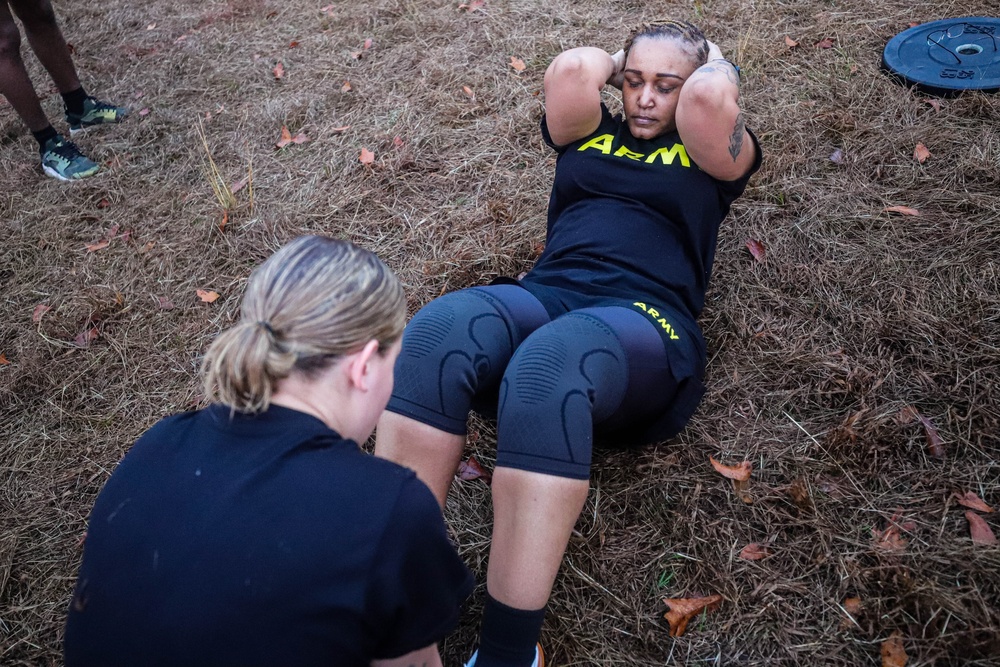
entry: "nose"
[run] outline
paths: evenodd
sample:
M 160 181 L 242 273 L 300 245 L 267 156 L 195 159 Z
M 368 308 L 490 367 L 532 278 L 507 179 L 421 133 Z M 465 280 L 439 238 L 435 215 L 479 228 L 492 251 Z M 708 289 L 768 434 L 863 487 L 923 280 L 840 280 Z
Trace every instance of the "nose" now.
M 638 106 L 642 108 L 649 108 L 654 105 L 655 97 L 652 90 L 652 87 L 647 85 L 642 88 L 638 101 Z

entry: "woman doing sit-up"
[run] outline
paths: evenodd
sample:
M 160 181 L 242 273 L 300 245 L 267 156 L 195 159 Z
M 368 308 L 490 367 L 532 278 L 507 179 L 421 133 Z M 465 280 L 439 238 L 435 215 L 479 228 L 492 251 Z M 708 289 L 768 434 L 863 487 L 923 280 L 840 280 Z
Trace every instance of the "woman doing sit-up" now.
M 543 138 L 559 154 L 548 214 L 546 249 L 522 280 L 462 290 L 431 301 L 408 324 L 396 368 L 396 389 L 378 426 L 376 453 L 414 469 L 443 504 L 465 444 L 468 411 L 498 413 L 497 456 L 492 488 L 494 521 L 487 577 L 487 594 L 475 667 L 525 667 L 542 663 L 538 640 L 546 605 L 569 538 L 587 495 L 594 435 L 612 443 L 642 444 L 666 439 L 681 431 L 703 395 L 705 344 L 696 321 L 703 307 L 720 224 L 760 163 L 760 150 L 740 111 L 738 71 L 694 25 L 673 21 L 642 25 L 614 56 L 598 48 L 574 48 L 559 55 L 546 70 Z M 621 89 L 625 116 L 613 118 L 600 99 L 605 83 Z

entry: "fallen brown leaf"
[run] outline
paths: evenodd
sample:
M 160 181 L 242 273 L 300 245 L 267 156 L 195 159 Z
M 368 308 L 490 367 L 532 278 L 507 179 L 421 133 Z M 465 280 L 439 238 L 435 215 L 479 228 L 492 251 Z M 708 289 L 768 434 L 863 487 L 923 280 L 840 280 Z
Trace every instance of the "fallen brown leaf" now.
M 280 60 L 273 69 L 273 72 L 275 79 L 282 79 L 284 75 L 284 68 L 283 64 Z
M 892 206 L 884 208 L 883 212 L 896 213 L 903 215 L 914 216 L 919 216 L 920 212 L 916 209 L 910 207 L 904 206 L 898 205 L 900 206 Z
M 970 529 L 970 535 L 974 543 L 982 545 L 990 545 L 997 544 L 997 539 L 987 522 L 981 516 L 970 510 L 965 513 Z
M 929 98 L 924 100 L 927 104 L 931 106 L 936 112 L 940 112 L 941 108 L 940 101 L 933 98 Z
M 32 316 L 32 322 L 36 323 L 40 322 L 45 313 L 52 309 L 50 306 L 43 304 L 39 304 L 33 309 Z
M 395 147 L 400 148 L 404 146 L 404 142 L 400 136 L 396 135 L 393 139 L 393 143 Z
M 742 481 L 748 481 L 752 472 L 752 464 L 748 461 L 744 461 L 737 465 L 733 466 L 726 466 L 710 456 L 710 462 L 717 472 L 730 479 Z
M 789 493 L 795 503 L 799 508 L 804 510 L 811 509 L 813 505 L 809 490 L 809 486 L 807 480 L 803 477 L 798 477 L 793 481 L 789 487 Z
M 11 361 L 6 358 L 5 353 L 0 353 L 0 365 L 8 365 L 12 363 Z
M 359 160 L 362 164 L 369 165 L 373 163 L 375 158 L 374 153 L 366 148 L 362 147 L 360 155 Z
M 712 611 L 718 608 L 723 598 L 718 594 L 710 596 L 694 598 L 676 599 L 663 598 L 663 602 L 668 606 L 669 610 L 664 616 L 670 625 L 670 636 L 677 637 L 683 634 L 689 621 L 703 610 Z
M 746 242 L 746 246 L 754 258 L 759 262 L 763 263 L 766 259 L 766 252 L 764 244 L 760 241 L 755 239 L 748 239 Z
M 972 491 L 967 491 L 963 494 L 955 493 L 954 496 L 959 505 L 986 513 L 993 513 L 994 509 L 988 505 Z
M 366 38 L 363 43 L 363 48 L 364 50 L 368 50 L 372 48 L 373 44 L 373 42 L 372 38 Z
M 197 295 L 200 300 L 207 303 L 212 303 L 216 301 L 220 296 L 217 292 L 209 290 L 197 289 L 196 292 Z
M 175 308 L 175 305 L 169 297 L 158 297 L 158 305 L 159 309 L 164 310 L 171 310 Z
M 895 631 L 881 644 L 882 667 L 905 667 L 908 657 L 904 649 L 900 631 Z
M 841 627 L 848 627 L 853 623 L 857 624 L 857 618 L 861 610 L 861 599 L 858 597 L 849 597 L 844 600 L 841 605 L 848 617 L 841 619 Z
M 292 138 L 290 132 L 287 127 L 283 125 L 281 129 L 279 141 L 274 145 L 279 149 L 284 147 L 291 143 Z
M 481 478 L 489 484 L 492 479 L 492 474 L 488 471 L 471 455 L 466 461 L 460 462 L 456 475 L 461 479 L 467 481 L 473 480 Z
M 799 46 L 799 42 L 786 35 L 784 39 L 786 46 L 791 49 Z
M 913 155 L 914 159 L 918 161 L 918 163 L 923 164 L 928 158 L 932 156 L 930 152 L 923 143 L 917 143 L 915 147 Z
M 289 44 L 289 48 L 296 48 L 299 46 L 299 42 L 295 40 L 292 40 Z
M 85 249 L 89 252 L 95 252 L 104 248 L 108 247 L 110 243 L 110 239 L 105 239 L 89 244 L 85 244 Z
M 822 39 L 814 44 L 814 47 L 824 49 L 829 49 L 833 47 L 836 40 L 835 38 L 828 37 Z
M 243 189 L 248 184 L 250 179 L 249 173 L 247 176 L 231 184 L 230 191 L 235 194 Z
M 739 558 L 747 560 L 760 560 L 771 555 L 771 553 L 769 549 L 757 543 L 748 543 L 739 553 Z
M 470 99 L 474 99 L 475 95 L 472 89 L 468 86 L 463 84 L 462 89 L 462 90 L 466 96 L 470 98 Z
M 99 331 L 96 326 L 90 326 L 75 337 L 73 341 L 78 347 L 85 348 L 89 347 L 91 343 L 99 337 Z
M 483 8 L 485 4 L 484 0 L 472 0 L 469 2 L 460 4 L 458 7 L 459 10 L 465 10 L 470 13 L 479 10 Z
M 527 68 L 523 60 L 514 56 L 510 56 L 510 66 L 518 72 L 522 72 Z
M 349 80 L 345 80 L 340 90 L 345 93 L 351 91 L 352 89 L 352 85 Z

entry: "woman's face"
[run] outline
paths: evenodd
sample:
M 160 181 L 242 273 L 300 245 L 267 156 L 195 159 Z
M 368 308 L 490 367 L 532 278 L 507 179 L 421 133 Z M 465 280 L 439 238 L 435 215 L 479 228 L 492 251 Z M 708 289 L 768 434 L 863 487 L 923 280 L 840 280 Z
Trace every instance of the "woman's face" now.
M 626 122 L 633 136 L 642 139 L 652 139 L 676 129 L 675 112 L 681 87 L 696 68 L 694 57 L 685 47 L 684 43 L 674 38 L 644 37 L 634 41 L 627 58 L 622 89 Z

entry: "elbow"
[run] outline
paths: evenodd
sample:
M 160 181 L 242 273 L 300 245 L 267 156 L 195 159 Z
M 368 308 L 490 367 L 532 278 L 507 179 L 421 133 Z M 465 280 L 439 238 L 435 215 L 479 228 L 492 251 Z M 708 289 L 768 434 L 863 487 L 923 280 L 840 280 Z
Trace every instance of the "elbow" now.
M 682 89 L 679 104 L 689 109 L 702 113 L 716 113 L 725 109 L 730 105 L 736 104 L 736 100 L 732 92 L 710 80 L 697 80 L 686 83 Z
M 547 69 L 544 78 L 544 83 L 547 88 L 554 83 L 558 81 L 581 81 L 586 78 L 586 66 L 584 60 L 579 54 L 575 53 L 572 50 L 562 53 L 554 59 Z

